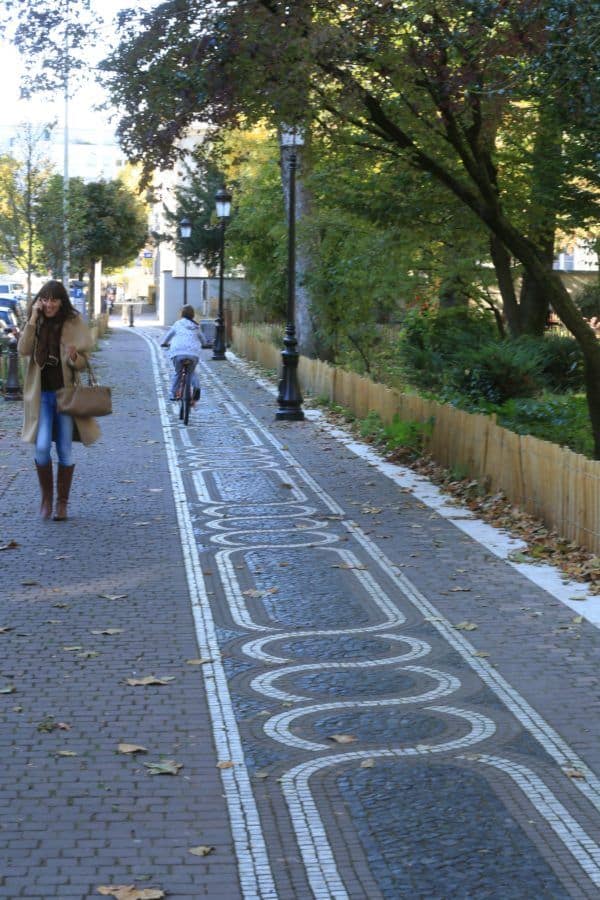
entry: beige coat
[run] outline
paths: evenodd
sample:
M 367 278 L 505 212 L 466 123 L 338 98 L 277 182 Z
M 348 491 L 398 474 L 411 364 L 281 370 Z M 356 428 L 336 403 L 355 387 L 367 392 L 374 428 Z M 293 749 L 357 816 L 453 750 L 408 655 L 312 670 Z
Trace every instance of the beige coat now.
M 41 390 L 41 370 L 34 358 L 35 326 L 28 322 L 25 326 L 18 343 L 18 353 L 29 358 L 23 393 L 24 399 L 24 422 L 21 436 L 23 440 L 32 443 L 36 441 L 39 417 Z M 90 330 L 78 314 L 77 317 L 65 320 L 61 334 L 61 360 L 64 383 L 66 387 L 79 381 L 79 372 L 85 369 L 88 357 L 93 345 Z M 85 445 L 90 445 L 100 437 L 100 428 L 94 419 L 74 417 L 74 440 L 79 440 Z M 69 361 L 68 346 L 75 346 L 78 352 L 75 361 Z

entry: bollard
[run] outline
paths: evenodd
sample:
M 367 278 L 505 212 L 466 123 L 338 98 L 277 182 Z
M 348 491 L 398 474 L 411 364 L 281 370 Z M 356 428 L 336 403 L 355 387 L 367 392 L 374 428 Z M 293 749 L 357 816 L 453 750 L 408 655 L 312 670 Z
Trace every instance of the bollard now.
M 19 401 L 23 399 L 19 378 L 19 361 L 17 349 L 18 341 L 14 338 L 9 342 L 8 349 L 8 372 L 5 387 L 4 400 L 15 400 Z
M 134 326 L 134 307 L 132 302 L 129 306 L 129 325 L 130 327 Z

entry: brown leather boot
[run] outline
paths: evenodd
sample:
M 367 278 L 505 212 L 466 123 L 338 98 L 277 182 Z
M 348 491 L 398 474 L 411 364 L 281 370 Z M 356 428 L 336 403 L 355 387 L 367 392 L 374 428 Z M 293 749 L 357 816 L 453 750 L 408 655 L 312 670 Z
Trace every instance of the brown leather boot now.
M 67 507 L 75 465 L 67 466 L 63 466 L 59 464 L 57 472 L 57 496 L 56 509 L 54 517 L 54 521 L 62 521 L 67 519 Z
M 52 515 L 53 495 L 53 476 L 52 463 L 51 461 L 44 465 L 40 465 L 36 463 L 36 468 L 40 485 L 41 495 L 40 516 L 45 519 L 49 519 Z

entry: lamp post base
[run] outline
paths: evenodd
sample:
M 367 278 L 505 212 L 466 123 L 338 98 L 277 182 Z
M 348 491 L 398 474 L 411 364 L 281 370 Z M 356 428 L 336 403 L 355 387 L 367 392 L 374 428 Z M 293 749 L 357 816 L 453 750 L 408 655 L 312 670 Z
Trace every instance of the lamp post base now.
M 216 320 L 215 339 L 214 339 L 212 360 L 225 360 L 226 358 L 225 352 L 226 348 L 225 341 L 225 329 L 223 317 L 219 315 Z
M 296 350 L 296 343 L 294 329 L 288 325 L 284 341 L 285 348 L 282 352 L 283 371 L 278 391 L 278 401 L 279 409 L 275 415 L 276 420 L 295 421 L 301 421 L 305 418 L 301 405 L 303 400 L 299 387 L 297 377 L 297 371 L 299 356 Z

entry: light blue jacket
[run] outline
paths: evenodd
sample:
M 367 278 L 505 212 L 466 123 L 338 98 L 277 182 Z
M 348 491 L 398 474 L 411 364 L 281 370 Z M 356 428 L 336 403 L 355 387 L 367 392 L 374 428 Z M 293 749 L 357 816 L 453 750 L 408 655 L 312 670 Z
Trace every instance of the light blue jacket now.
M 162 342 L 170 345 L 169 350 L 169 356 L 172 359 L 178 356 L 187 356 L 200 357 L 201 345 L 200 335 L 201 331 L 200 326 L 190 319 L 182 318 L 177 321 L 171 328 Z

